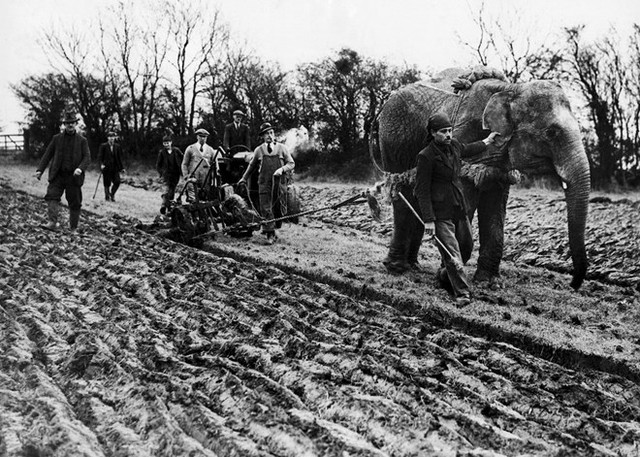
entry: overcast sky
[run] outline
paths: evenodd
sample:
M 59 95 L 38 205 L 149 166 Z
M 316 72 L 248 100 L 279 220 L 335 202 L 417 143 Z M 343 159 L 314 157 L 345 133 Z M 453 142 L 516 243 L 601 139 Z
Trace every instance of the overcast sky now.
M 267 60 L 279 62 L 287 71 L 301 63 L 319 60 L 344 47 L 350 47 L 365 56 L 387 60 L 395 64 L 407 63 L 426 70 L 470 63 L 471 55 L 460 43 L 459 37 L 473 41 L 477 32 L 470 11 L 479 8 L 480 0 L 210 0 L 218 5 L 224 21 L 228 22 L 235 40 L 245 42 Z M 0 58 L 3 64 L 0 73 L 0 128 L 7 133 L 17 132 L 25 114 L 8 86 L 28 75 L 48 71 L 47 59 L 37 42 L 44 29 L 74 25 L 90 28 L 101 9 L 119 0 L 0 0 L 1 9 L 4 20 L 0 32 Z M 559 31 L 562 27 L 585 24 L 588 37 L 602 36 L 613 26 L 627 34 L 633 22 L 640 23 L 640 0 L 485 0 L 487 13 L 497 17 L 517 10 L 523 32 L 539 41 Z

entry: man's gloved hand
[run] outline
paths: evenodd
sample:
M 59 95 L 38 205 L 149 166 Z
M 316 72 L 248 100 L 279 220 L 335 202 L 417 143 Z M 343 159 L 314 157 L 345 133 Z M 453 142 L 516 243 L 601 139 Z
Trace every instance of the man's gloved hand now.
M 82 174 L 83 171 L 79 168 L 76 168 L 73 173 L 74 176 L 78 176 Z
M 281 168 L 279 168 L 274 171 L 273 176 L 275 176 L 277 177 L 282 175 L 283 171 L 283 169 Z
M 103 170 L 105 169 L 105 165 L 103 164 L 101 164 L 100 169 Z
M 36 171 L 34 175 L 34 177 L 38 180 L 40 180 L 42 175 L 42 172 L 40 171 Z

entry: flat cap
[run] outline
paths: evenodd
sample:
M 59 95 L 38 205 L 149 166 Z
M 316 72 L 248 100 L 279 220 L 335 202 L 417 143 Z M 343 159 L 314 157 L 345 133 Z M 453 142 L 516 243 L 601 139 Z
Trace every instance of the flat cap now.
M 241 110 L 238 109 L 238 110 L 233 111 L 232 115 L 238 115 L 245 116 L 245 113 Z
M 257 135 L 262 135 L 268 131 L 270 130 L 274 130 L 273 126 L 268 122 L 264 122 L 266 123 L 262 123 L 260 127 L 259 134 Z
M 210 135 L 208 131 L 205 129 L 201 128 L 197 130 L 196 130 L 195 134 L 198 136 L 208 136 Z

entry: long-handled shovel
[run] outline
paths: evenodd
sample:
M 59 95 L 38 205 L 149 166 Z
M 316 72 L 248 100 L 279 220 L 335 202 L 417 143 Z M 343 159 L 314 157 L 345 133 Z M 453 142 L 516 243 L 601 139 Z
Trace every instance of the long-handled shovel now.
M 92 199 L 95 199 L 95 195 L 96 196 L 100 181 L 100 180 L 102 177 L 103 171 L 101 170 L 97 181 L 96 186 Z
M 449 250 L 435 234 L 433 234 L 432 237 L 446 253 L 451 259 L 457 271 L 463 272 L 463 267 L 457 258 L 453 256 Z M 424 226 L 426 225 L 422 219 L 413 207 L 405 197 L 402 193 L 398 193 L 401 198 L 412 212 L 414 215 L 422 224 Z

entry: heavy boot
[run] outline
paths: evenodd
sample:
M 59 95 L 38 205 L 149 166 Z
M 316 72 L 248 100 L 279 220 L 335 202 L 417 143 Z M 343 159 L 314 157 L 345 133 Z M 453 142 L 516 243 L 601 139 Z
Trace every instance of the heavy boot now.
M 78 228 L 78 224 L 80 216 L 80 209 L 70 209 L 69 212 L 69 218 L 70 228 L 73 232 L 74 231 Z
M 111 199 L 111 195 L 109 191 L 109 188 L 105 186 L 104 188 L 105 200 L 106 201 L 110 201 Z
M 48 200 L 47 203 L 47 212 L 48 222 L 45 227 L 50 230 L 56 230 L 58 223 L 59 203 L 54 200 Z
M 119 187 L 119 185 L 118 183 L 114 183 L 111 188 L 110 193 L 110 197 L 112 202 L 115 202 L 115 194 Z

